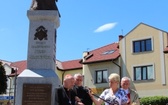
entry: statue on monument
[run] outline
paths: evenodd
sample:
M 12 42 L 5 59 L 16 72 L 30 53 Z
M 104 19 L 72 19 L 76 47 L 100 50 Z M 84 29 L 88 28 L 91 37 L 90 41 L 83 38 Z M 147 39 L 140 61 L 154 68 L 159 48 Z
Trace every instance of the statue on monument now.
M 30 10 L 58 10 L 57 6 L 55 2 L 56 1 L 57 3 L 58 0 L 32 0 L 32 4 L 31 5 Z

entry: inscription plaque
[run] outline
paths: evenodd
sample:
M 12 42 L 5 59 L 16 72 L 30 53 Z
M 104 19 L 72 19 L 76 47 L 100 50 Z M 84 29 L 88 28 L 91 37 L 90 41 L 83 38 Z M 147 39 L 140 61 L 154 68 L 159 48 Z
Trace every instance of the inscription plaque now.
M 50 84 L 23 84 L 23 92 L 22 101 L 22 105 L 51 105 L 51 93 L 52 85 Z

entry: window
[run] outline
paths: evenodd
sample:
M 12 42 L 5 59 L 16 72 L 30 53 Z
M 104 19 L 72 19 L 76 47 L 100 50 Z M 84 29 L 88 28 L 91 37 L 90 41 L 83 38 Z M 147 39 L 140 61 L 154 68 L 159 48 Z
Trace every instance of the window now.
M 133 41 L 133 51 L 134 53 L 138 52 L 151 51 L 152 49 L 151 38 L 150 39 L 135 41 Z
M 113 50 L 109 50 L 102 53 L 103 55 L 110 54 L 111 54 L 115 51 Z
M 96 83 L 107 83 L 107 77 L 108 79 L 107 75 L 108 77 L 107 70 L 98 70 L 100 71 L 96 71 Z
M 146 66 L 142 66 L 134 67 L 134 79 L 135 81 L 142 80 L 150 80 L 154 79 L 154 70 L 153 65 L 150 65 Z

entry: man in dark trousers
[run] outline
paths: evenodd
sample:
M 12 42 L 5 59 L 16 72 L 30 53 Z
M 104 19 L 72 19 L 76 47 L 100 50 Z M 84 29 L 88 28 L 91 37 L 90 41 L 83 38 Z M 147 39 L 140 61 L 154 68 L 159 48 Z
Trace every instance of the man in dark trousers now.
M 74 91 L 80 99 L 84 105 L 92 105 L 93 102 L 92 102 L 91 98 L 88 93 L 88 88 L 87 90 L 84 86 L 83 88 L 83 75 L 79 73 L 77 74 L 75 74 L 74 77 L 75 81 L 75 85 L 73 89 Z
M 60 87 L 56 89 L 57 96 L 56 97 L 56 105 L 84 105 L 81 101 L 77 96 L 76 94 L 72 89 L 74 85 L 74 77 L 72 75 L 68 74 L 69 75 L 65 75 L 63 82 L 63 86 Z

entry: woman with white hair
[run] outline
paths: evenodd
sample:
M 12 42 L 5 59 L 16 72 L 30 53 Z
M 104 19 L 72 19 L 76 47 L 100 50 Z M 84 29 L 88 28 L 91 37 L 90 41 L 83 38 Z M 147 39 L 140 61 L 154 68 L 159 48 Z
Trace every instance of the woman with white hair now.
M 99 99 L 94 98 L 94 94 L 93 96 L 90 91 L 90 94 L 91 98 L 96 105 L 101 105 L 104 101 L 105 103 L 105 105 L 127 105 L 128 98 L 124 90 L 120 88 L 119 89 L 120 80 L 120 76 L 118 74 L 114 73 L 110 74 L 110 75 L 108 79 L 109 79 L 109 88 L 104 90 L 98 98 Z

